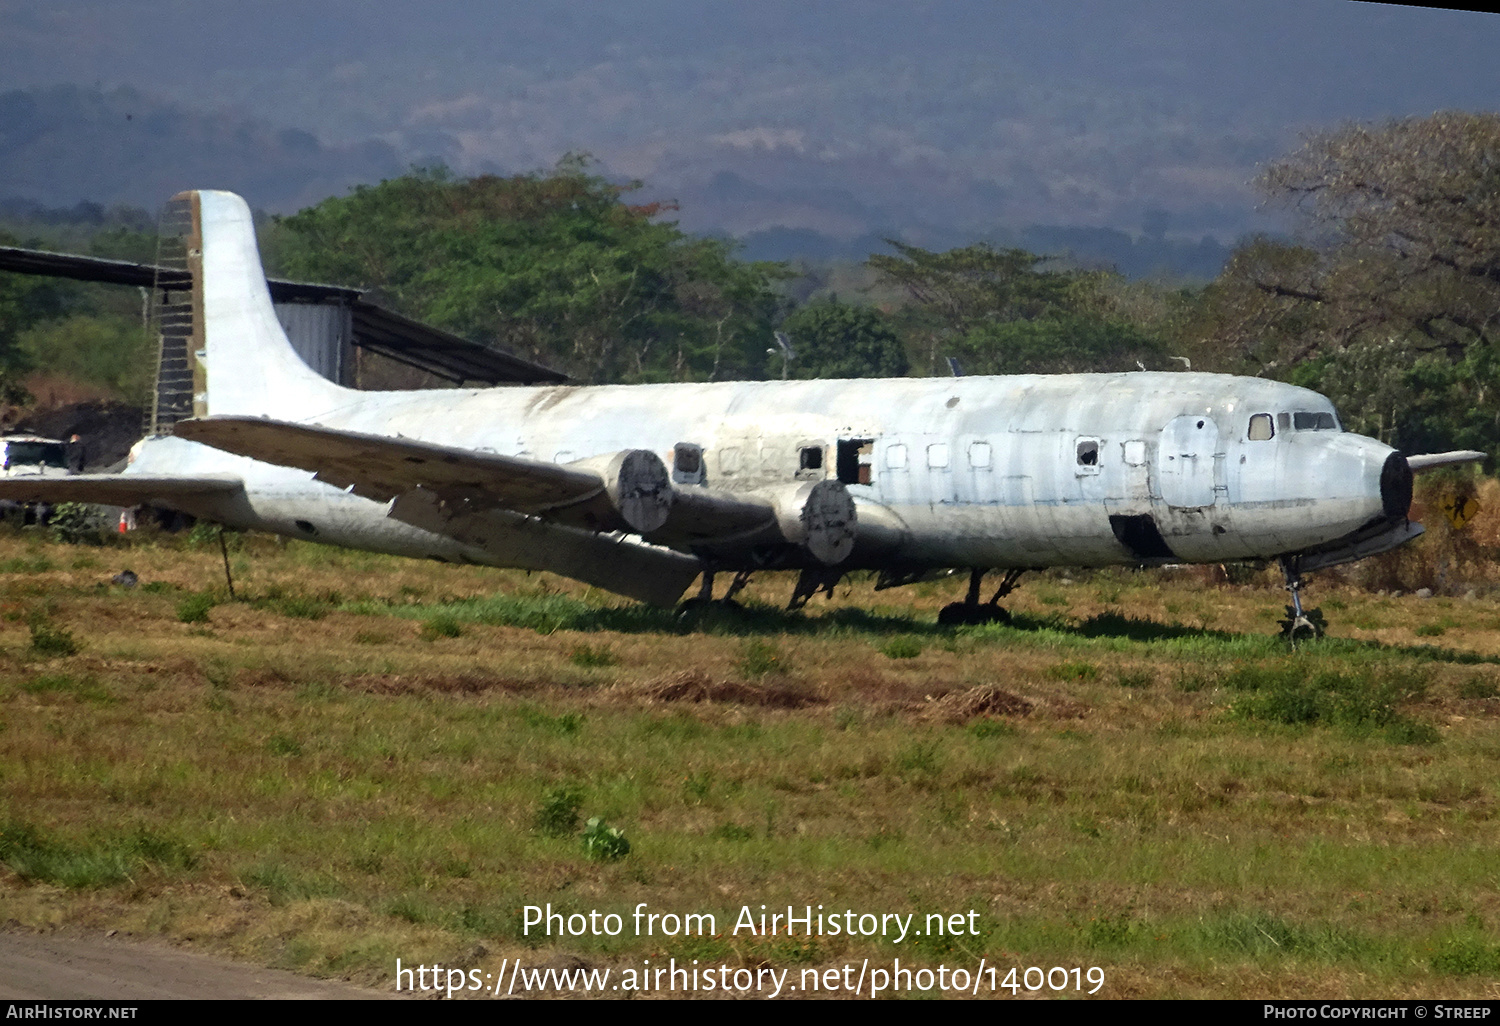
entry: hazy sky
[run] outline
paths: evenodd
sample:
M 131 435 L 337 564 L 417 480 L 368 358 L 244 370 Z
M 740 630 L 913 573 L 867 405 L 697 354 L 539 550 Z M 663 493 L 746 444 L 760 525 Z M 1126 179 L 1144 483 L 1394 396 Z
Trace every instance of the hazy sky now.
M 370 0 L 0 0 L 0 91 L 65 83 L 108 89 L 124 85 L 190 108 L 307 130 L 329 145 L 381 138 L 410 160 L 437 158 L 464 172 L 545 168 L 570 149 L 592 152 L 613 172 L 644 178 L 657 193 L 681 198 L 684 225 L 744 232 L 779 224 L 850 237 L 905 218 L 912 223 L 983 226 L 1041 221 L 1138 228 L 1149 210 L 1169 210 L 1175 232 L 1232 235 L 1253 224 L 1255 165 L 1295 146 L 1300 132 L 1346 121 L 1421 114 L 1442 108 L 1500 109 L 1500 16 L 1327 0 L 997 2 L 993 0 L 815 0 L 490 3 Z

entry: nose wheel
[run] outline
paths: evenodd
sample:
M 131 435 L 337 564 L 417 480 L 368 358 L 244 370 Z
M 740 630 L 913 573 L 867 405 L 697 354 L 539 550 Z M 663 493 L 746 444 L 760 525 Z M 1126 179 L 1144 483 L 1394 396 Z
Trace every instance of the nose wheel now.
M 1285 580 L 1285 587 L 1291 595 L 1292 604 L 1286 607 L 1286 618 L 1280 621 L 1281 636 L 1295 647 L 1298 642 L 1320 638 L 1326 633 L 1326 620 L 1319 609 L 1304 610 L 1300 594 L 1303 582 L 1295 558 L 1283 558 L 1280 562 Z

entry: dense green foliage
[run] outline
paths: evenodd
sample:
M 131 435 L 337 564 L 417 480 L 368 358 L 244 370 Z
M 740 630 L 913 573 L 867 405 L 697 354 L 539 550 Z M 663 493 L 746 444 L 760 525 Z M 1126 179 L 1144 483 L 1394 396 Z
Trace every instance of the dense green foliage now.
M 471 338 L 498 345 L 564 369 L 584 382 L 733 378 L 760 373 L 777 303 L 772 284 L 785 273 L 777 266 L 738 263 L 726 242 L 689 237 L 672 224 L 658 221 L 661 205 L 631 206 L 623 198 L 634 186 L 619 186 L 590 173 L 586 159 L 566 158 L 551 172 L 511 177 L 455 178 L 442 169 L 421 171 L 324 202 L 280 222 L 288 232 L 280 253 L 283 271 L 294 277 L 370 287 L 400 310 Z
M 796 356 L 792 364 L 792 377 L 803 378 L 899 377 L 908 373 L 909 363 L 902 341 L 887 319 L 874 309 L 832 301 L 809 304 L 794 311 L 784 321 L 783 328 L 791 338 Z
M 1052 373 L 1135 369 L 1136 361 L 1156 357 L 1161 345 L 1149 327 L 1131 322 L 1116 309 L 1109 288 L 1115 275 L 1049 266 L 1047 258 L 1019 249 L 997 250 L 983 243 L 939 254 L 890 240 L 898 256 L 873 255 L 868 263 L 889 282 L 905 290 L 911 299 L 900 318 L 909 345 L 930 374 L 946 372 L 945 357 L 958 357 L 964 373 Z
M 1374 126 L 1352 125 L 1311 138 L 1302 149 L 1268 168 L 1259 183 L 1269 196 L 1286 202 L 1300 219 L 1306 245 L 1294 245 L 1261 239 L 1242 247 L 1203 298 L 1200 324 L 1230 369 L 1273 373 L 1323 391 L 1336 401 L 1348 425 L 1410 451 L 1463 447 L 1500 451 L 1500 417 L 1495 400 L 1500 384 L 1500 181 L 1500 114 L 1441 113 Z
M 0 273 L 0 401 L 15 402 L 26 395 L 21 381 L 30 372 L 51 374 L 101 388 L 120 398 L 139 400 L 148 392 L 155 358 L 141 323 L 138 291 L 29 275 Z M 126 207 L 106 212 L 92 204 L 82 204 L 70 211 L 42 211 L 37 220 L 23 227 L 36 233 L 22 237 L 0 229 L 0 246 L 85 251 L 92 255 L 147 263 L 155 261 L 156 236 L 142 227 L 143 212 Z
M 155 354 L 139 319 L 97 314 L 80 314 L 39 323 L 20 334 L 19 346 L 28 365 L 77 381 L 104 387 L 113 394 L 138 401 L 148 394 L 155 369 Z

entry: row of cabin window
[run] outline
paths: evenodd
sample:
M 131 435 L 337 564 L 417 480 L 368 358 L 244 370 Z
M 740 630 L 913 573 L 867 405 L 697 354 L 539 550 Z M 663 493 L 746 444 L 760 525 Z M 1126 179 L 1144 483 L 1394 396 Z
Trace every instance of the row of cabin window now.
M 1253 441 L 1271 440 L 1278 430 L 1340 430 L 1332 413 L 1300 411 L 1293 413 L 1281 412 L 1273 419 L 1270 413 L 1255 414 L 1250 418 L 1248 438 Z M 869 484 L 873 442 L 869 439 L 839 440 L 837 451 L 837 477 L 847 484 Z M 679 474 L 696 475 L 701 474 L 701 447 L 680 443 L 675 452 L 674 468 Z M 1076 448 L 1076 461 L 1081 468 L 1098 468 L 1100 445 L 1097 439 L 1079 439 Z M 976 469 L 992 468 L 992 448 L 988 442 L 973 442 L 968 447 L 969 467 Z M 799 471 L 815 471 L 823 468 L 823 449 L 818 445 L 799 449 Z M 926 447 L 927 467 L 945 470 L 950 464 L 949 444 L 933 443 Z M 892 470 L 905 470 L 908 465 L 907 446 L 896 442 L 885 449 L 885 467 Z M 721 472 L 733 475 L 739 468 L 739 451 L 730 448 L 720 453 Z M 1131 459 L 1127 452 L 1127 463 L 1141 463 L 1143 456 Z
M 1250 419 L 1248 434 L 1248 440 L 1255 441 L 1272 440 L 1278 429 L 1283 432 L 1290 430 L 1340 430 L 1333 413 L 1300 411 L 1293 413 L 1282 412 L 1276 415 L 1274 424 L 1271 413 L 1254 414 Z
M 837 455 L 837 475 L 840 480 L 852 484 L 869 484 L 873 445 L 871 439 L 840 440 Z M 679 444 L 674 453 L 674 470 L 680 475 L 698 475 L 702 470 L 701 449 L 695 445 Z M 994 465 L 991 443 L 980 441 L 971 443 L 967 448 L 969 466 L 974 469 L 989 469 Z M 932 469 L 946 469 L 951 465 L 950 446 L 946 443 L 933 443 L 925 447 L 927 466 Z M 1096 467 L 1099 461 L 1099 443 L 1097 439 L 1081 439 L 1077 447 L 1077 460 L 1081 466 Z M 908 466 L 907 445 L 896 443 L 885 448 L 885 467 L 891 470 L 905 470 Z M 799 451 L 799 471 L 815 471 L 823 468 L 823 449 L 819 447 L 802 447 Z M 740 468 L 740 457 L 738 449 L 733 447 L 720 451 L 720 472 L 733 476 Z

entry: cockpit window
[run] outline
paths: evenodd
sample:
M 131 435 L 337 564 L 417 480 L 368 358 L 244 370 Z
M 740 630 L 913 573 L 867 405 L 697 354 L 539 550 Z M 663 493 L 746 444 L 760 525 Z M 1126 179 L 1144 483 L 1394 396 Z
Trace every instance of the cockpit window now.
M 1249 425 L 1248 439 L 1254 441 L 1271 440 L 1274 436 L 1275 432 L 1271 415 L 1267 413 L 1252 415 Z
M 1326 412 L 1313 412 L 1300 411 L 1292 413 L 1293 428 L 1300 431 L 1307 430 L 1338 430 L 1338 426 L 1332 413 Z

